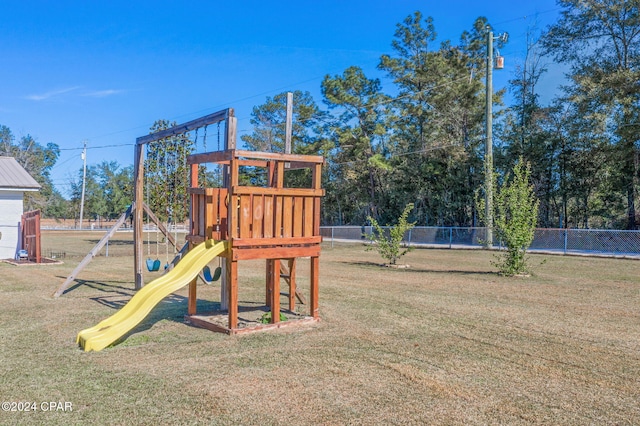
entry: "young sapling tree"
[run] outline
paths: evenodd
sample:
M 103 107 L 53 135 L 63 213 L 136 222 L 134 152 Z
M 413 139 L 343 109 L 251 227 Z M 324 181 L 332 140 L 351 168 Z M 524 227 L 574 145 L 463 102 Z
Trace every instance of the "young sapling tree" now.
M 409 202 L 405 207 L 402 213 L 398 219 L 397 224 L 392 226 L 389 225 L 387 230 L 383 229 L 373 217 L 369 216 L 367 217 L 373 228 L 373 232 L 365 236 L 374 243 L 369 245 L 366 250 L 377 250 L 381 257 L 386 260 L 389 265 L 396 265 L 398 259 L 410 251 L 412 247 L 402 247 L 402 241 L 405 234 L 415 226 L 415 222 L 408 222 L 407 217 L 415 205 Z

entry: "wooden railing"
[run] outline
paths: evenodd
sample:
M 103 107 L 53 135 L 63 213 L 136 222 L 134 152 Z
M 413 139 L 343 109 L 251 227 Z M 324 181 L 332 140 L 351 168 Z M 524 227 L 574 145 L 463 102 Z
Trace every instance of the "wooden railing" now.
M 191 196 L 192 219 L 190 239 L 194 242 L 200 242 L 205 239 L 228 240 L 228 225 L 227 221 L 228 213 L 228 201 L 229 203 L 228 190 L 225 188 L 189 188 L 189 192 Z
M 238 202 L 238 223 L 232 233 L 233 246 L 283 243 L 282 239 L 287 239 L 289 244 L 301 243 L 315 236 L 319 236 L 319 212 L 317 208 L 319 197 L 315 195 L 314 190 L 296 189 L 294 194 L 289 194 L 287 189 L 278 189 L 278 196 L 272 193 L 273 188 L 259 188 L 265 192 L 256 191 L 250 194 L 243 194 L 239 187 L 237 196 Z M 257 188 L 251 188 L 253 192 Z
M 191 167 L 191 180 L 193 187 L 189 189 L 192 199 L 192 230 L 190 240 L 195 243 L 200 242 L 207 238 L 230 240 L 232 248 L 303 246 L 320 243 L 320 199 L 325 193 L 321 186 L 321 168 L 324 160 L 319 156 L 308 156 L 230 150 L 192 155 L 187 159 Z M 215 188 L 197 188 L 198 180 L 198 165 L 202 162 L 216 163 L 228 169 L 227 189 Z M 309 169 L 311 179 L 310 188 L 292 188 L 284 187 L 284 178 L 286 170 Z M 251 167 L 264 170 L 266 174 L 265 186 L 248 186 L 239 178 L 241 167 Z

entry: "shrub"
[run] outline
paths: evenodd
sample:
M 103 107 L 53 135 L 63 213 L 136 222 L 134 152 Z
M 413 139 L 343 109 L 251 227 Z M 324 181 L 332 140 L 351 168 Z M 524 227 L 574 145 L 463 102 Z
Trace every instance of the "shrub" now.
M 397 224 L 389 227 L 388 231 L 384 230 L 373 217 L 368 216 L 368 219 L 372 225 L 374 231 L 369 235 L 364 235 L 375 244 L 368 246 L 366 250 L 377 250 L 381 257 L 387 261 L 391 265 L 395 265 L 398 259 L 410 251 L 411 247 L 402 248 L 401 245 L 404 234 L 415 226 L 415 222 L 409 223 L 407 220 L 408 215 L 414 206 L 413 203 L 408 203 L 405 207 L 402 213 L 398 219 Z
M 526 255 L 526 251 L 532 243 L 537 222 L 539 202 L 530 183 L 530 165 L 520 158 L 519 162 L 514 166 L 512 178 L 509 182 L 509 175 L 499 190 L 494 192 L 496 196 L 494 202 L 495 207 L 494 224 L 497 238 L 504 244 L 506 250 L 497 255 L 498 260 L 495 264 L 502 274 L 509 276 L 528 273 L 529 269 Z

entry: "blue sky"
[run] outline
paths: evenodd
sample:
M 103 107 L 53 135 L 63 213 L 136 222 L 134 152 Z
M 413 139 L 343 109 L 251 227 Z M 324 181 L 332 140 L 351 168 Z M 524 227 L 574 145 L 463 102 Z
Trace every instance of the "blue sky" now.
M 504 87 L 523 57 L 527 30 L 543 29 L 557 19 L 560 10 L 553 0 L 510 1 L 440 0 L 417 0 L 235 1 L 54 1 L 2 0 L 3 29 L 0 35 L 0 124 L 8 126 L 17 138 L 29 133 L 41 144 L 55 142 L 63 151 L 52 174 L 56 186 L 66 195 L 69 181 L 82 166 L 81 151 L 84 140 L 88 145 L 88 165 L 114 160 L 124 166 L 132 164 L 134 138 L 147 134 L 154 121 L 162 118 L 182 122 L 228 107 L 235 107 L 240 136 L 251 130 L 249 120 L 252 106 L 264 103 L 267 97 L 289 90 L 308 90 L 321 105 L 320 83 L 325 74 L 338 75 L 351 65 L 361 66 L 369 78 L 380 78 L 386 91 L 393 92 L 391 84 L 376 67 L 382 54 L 393 54 L 390 46 L 397 23 L 417 10 L 433 18 L 439 41 L 449 39 L 456 43 L 464 30 L 469 30 L 477 17 L 485 15 L 498 33 L 506 31 L 510 34 L 509 44 L 500 51 L 506 59 L 505 69 L 494 74 L 494 88 Z M 542 99 L 553 97 L 561 78 L 561 68 L 548 63 L 549 71 L 541 86 Z

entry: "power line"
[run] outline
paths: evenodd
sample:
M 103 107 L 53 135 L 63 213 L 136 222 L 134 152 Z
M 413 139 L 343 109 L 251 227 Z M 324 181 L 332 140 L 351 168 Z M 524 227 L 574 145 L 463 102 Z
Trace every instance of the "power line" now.
M 88 147 L 85 149 L 100 149 L 117 147 L 128 146 L 133 146 L 136 144 L 134 143 L 124 143 L 120 144 L 114 144 L 108 145 L 94 146 Z M 81 147 L 77 147 L 79 148 L 59 148 L 60 151 L 81 151 L 85 148 Z
M 495 23 L 494 26 L 500 25 L 512 22 L 518 21 L 523 19 L 527 19 L 530 15 L 526 15 L 515 18 L 513 18 Z M 532 15 L 536 16 L 562 10 L 562 8 L 553 8 L 555 9 L 550 9 L 545 11 L 532 13 Z
M 430 147 L 418 150 L 398 153 L 392 155 L 385 159 L 389 160 L 398 157 L 406 156 L 415 154 L 431 152 L 432 151 L 456 147 L 462 147 L 462 144 L 451 143 L 453 144 L 439 145 Z M 358 163 L 370 161 L 368 157 L 363 159 L 353 160 L 338 163 L 334 162 L 330 163 L 333 165 L 341 165 Z
M 318 76 L 278 88 L 273 89 L 224 103 L 216 105 L 199 110 L 172 117 L 170 120 L 174 120 L 199 114 L 224 107 L 228 105 L 246 101 L 262 96 L 301 85 L 306 83 L 324 78 L 324 76 Z M 87 139 L 97 139 L 121 133 L 149 127 L 145 125 L 100 135 L 89 138 Z M 134 146 L 134 143 L 124 143 L 123 144 L 119 144 L 96 146 L 90 147 L 87 149 L 98 149 L 125 146 Z M 59 150 L 71 151 L 74 150 L 81 151 L 83 147 L 78 147 L 76 148 L 63 148 Z M 238 121 L 248 119 L 251 117 L 237 117 Z
M 199 114 L 229 105 L 249 100 L 293 87 L 310 82 L 322 79 L 325 75 L 332 74 L 328 73 L 318 76 L 284 86 L 234 100 L 195 111 L 175 116 L 172 120 L 178 119 Z M 424 90 L 410 93 L 371 105 L 376 106 L 390 103 L 403 98 L 413 96 L 424 91 L 437 89 L 464 79 L 468 77 L 464 77 L 439 86 L 435 86 Z M 536 16 L 556 12 L 563 8 L 554 8 L 547 10 L 513 18 L 501 21 L 493 24 L 495 26 L 526 19 L 530 16 Z M 87 139 L 97 139 L 139 129 L 149 127 L 145 125 L 117 131 L 91 137 Z M 101 149 L 128 146 L 134 146 L 134 143 L 124 143 L 120 144 L 115 144 L 87 147 L 87 149 Z M 75 148 L 60 148 L 60 151 L 82 151 L 83 147 Z M 237 117 L 238 121 L 248 119 L 251 117 Z M 248 132 L 245 129 L 238 132 Z

